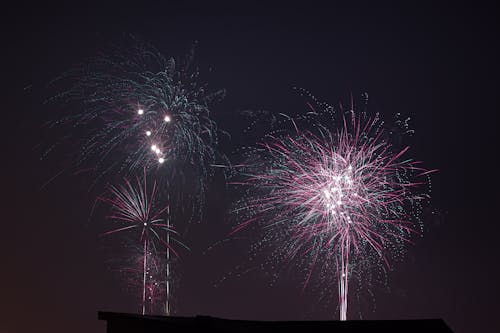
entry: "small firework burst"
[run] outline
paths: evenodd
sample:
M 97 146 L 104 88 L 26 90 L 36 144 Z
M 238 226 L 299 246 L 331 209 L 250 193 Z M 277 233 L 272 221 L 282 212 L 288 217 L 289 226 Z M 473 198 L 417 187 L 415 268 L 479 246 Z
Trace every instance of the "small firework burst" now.
M 137 255 L 137 250 L 132 257 L 132 265 L 126 269 L 121 269 L 130 273 L 142 272 L 142 313 L 151 312 L 156 308 L 159 301 L 163 300 L 165 305 L 165 311 L 170 312 L 170 286 L 171 276 L 170 272 L 171 254 L 177 258 L 178 254 L 172 245 L 172 241 L 186 247 L 174 237 L 178 234 L 171 225 L 168 219 L 168 205 L 163 207 L 158 205 L 157 188 L 154 182 L 152 188 L 148 193 L 146 174 L 142 180 L 138 178 L 135 184 L 126 179 L 120 187 L 110 186 L 110 196 L 99 198 L 103 201 L 111 205 L 112 212 L 108 217 L 120 226 L 101 234 L 105 236 L 118 233 L 134 239 L 135 244 L 139 243 L 141 255 Z M 166 255 L 160 255 L 163 247 Z M 140 269 L 137 265 L 139 261 L 141 265 Z M 166 215 L 166 220 L 161 217 Z M 160 291 L 163 286 L 165 291 Z
M 234 232 L 256 224 L 264 233 L 253 250 L 272 247 L 271 263 L 278 264 L 294 262 L 305 269 L 304 288 L 315 271 L 322 278 L 335 277 L 339 290 L 340 320 L 347 320 L 348 282 L 352 276 L 381 263 L 389 264 L 388 256 L 401 253 L 405 244 L 416 231 L 423 203 L 430 198 L 424 190 L 427 180 L 426 175 L 430 172 L 422 168 L 418 162 L 406 157 L 408 146 L 398 150 L 390 143 L 378 115 L 371 119 L 351 111 L 340 117 L 337 130 L 330 130 L 320 123 L 316 126 L 317 132 L 301 131 L 293 120 L 294 134 L 267 135 L 258 147 L 247 150 L 247 165 L 243 166 L 244 179 L 240 184 L 246 188 L 246 196 L 238 202 L 234 210 L 239 222 Z M 324 114 L 335 115 L 331 108 L 325 108 Z M 321 112 L 313 111 L 313 116 L 325 116 Z

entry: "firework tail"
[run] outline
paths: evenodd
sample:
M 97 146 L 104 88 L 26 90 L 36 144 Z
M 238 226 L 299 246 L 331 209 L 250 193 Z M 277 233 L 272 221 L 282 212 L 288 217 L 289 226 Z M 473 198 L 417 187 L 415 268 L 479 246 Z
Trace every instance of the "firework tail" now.
M 340 269 L 338 275 L 339 294 L 340 316 L 340 321 L 345 321 L 347 318 L 348 293 L 348 286 L 349 264 L 349 259 L 350 243 L 348 237 L 347 240 L 342 247 L 341 253 L 340 264 Z
M 146 309 L 146 287 L 147 269 L 147 256 L 148 244 L 146 236 L 145 238 L 144 236 L 143 247 L 143 296 L 142 313 L 144 316 Z
M 171 312 L 170 296 L 170 234 L 168 231 L 166 238 L 167 245 L 166 248 L 166 287 L 165 308 L 165 312 L 167 316 L 169 316 Z M 170 198 L 168 193 L 167 196 L 167 200 L 168 204 L 167 209 L 167 218 L 166 216 L 167 222 L 167 228 L 170 228 Z

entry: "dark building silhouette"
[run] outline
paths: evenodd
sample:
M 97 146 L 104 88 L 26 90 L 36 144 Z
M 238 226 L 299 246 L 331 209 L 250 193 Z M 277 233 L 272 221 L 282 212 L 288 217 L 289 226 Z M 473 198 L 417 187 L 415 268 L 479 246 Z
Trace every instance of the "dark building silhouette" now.
M 144 316 L 143 315 L 107 312 L 98 312 L 98 319 L 107 321 L 107 333 L 139 333 L 146 332 L 150 333 L 163 332 L 236 332 L 300 332 L 315 333 L 326 332 L 330 333 L 341 332 L 382 332 L 386 333 L 397 332 L 426 332 L 447 333 L 452 332 L 442 319 L 402 320 L 371 320 L 337 321 L 259 321 L 229 320 L 206 316 L 184 317 Z

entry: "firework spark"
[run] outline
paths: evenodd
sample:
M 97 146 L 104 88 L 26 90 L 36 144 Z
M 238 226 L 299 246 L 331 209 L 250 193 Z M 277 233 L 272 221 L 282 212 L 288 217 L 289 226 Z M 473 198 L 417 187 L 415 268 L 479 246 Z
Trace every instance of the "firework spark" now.
M 159 298 L 153 296 L 157 294 L 160 287 L 158 276 L 158 267 L 162 265 L 164 260 L 165 269 L 163 273 L 164 278 L 166 277 L 165 284 L 166 292 L 165 297 L 166 311 L 170 313 L 170 252 L 177 257 L 177 253 L 173 247 L 171 241 L 184 245 L 171 235 L 178 235 L 167 219 L 166 221 L 161 217 L 168 213 L 169 206 L 159 207 L 157 203 L 157 189 L 155 181 L 149 193 L 147 185 L 145 174 L 143 180 L 137 179 L 136 185 L 126 179 L 124 185 L 118 187 L 110 186 L 110 196 L 99 198 L 112 206 L 112 213 L 109 217 L 121 226 L 101 234 L 105 236 L 118 233 L 130 233 L 134 232 L 135 240 L 140 242 L 142 254 L 140 261 L 142 265 L 142 313 L 145 315 L 147 304 Z M 166 257 L 162 258 L 158 255 L 160 246 L 166 248 Z M 138 268 L 131 268 L 132 272 Z
M 320 125 L 317 134 L 310 131 L 300 131 L 294 122 L 295 135 L 272 136 L 268 135 L 258 148 L 250 149 L 247 156 L 254 161 L 247 165 L 245 178 L 240 184 L 245 186 L 247 195 L 237 205 L 234 211 L 238 216 L 239 223 L 233 232 L 258 224 L 264 233 L 258 246 L 265 244 L 273 248 L 272 256 L 281 263 L 294 261 L 307 266 L 307 273 L 304 279 L 304 288 L 308 284 L 313 271 L 327 270 L 322 275 L 336 276 L 339 292 L 340 320 L 347 320 L 348 283 L 353 273 L 365 267 L 382 262 L 388 265 L 388 254 L 402 250 L 414 232 L 423 202 L 428 199 L 428 195 L 419 193 L 420 185 L 425 184 L 427 171 L 417 162 L 405 157 L 408 147 L 396 150 L 386 138 L 382 124 L 378 117 L 367 119 L 351 111 L 341 119 L 340 130 L 331 131 Z

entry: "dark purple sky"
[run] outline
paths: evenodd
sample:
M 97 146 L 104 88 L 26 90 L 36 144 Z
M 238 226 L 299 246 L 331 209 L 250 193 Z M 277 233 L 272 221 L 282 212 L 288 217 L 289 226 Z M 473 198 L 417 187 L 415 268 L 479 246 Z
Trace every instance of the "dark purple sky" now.
M 497 311 L 499 294 L 498 237 L 500 229 L 495 209 L 498 197 L 497 187 L 498 53 L 497 17 L 494 6 L 474 1 L 475 8 L 454 4 L 447 6 L 345 6 L 284 8 L 212 8 L 164 4 L 147 7 L 100 7 L 87 6 L 3 8 L 2 68 L 2 208 L 0 296 L 0 332 L 104 332 L 104 324 L 97 321 L 97 310 L 136 312 L 133 295 L 127 294 L 106 267 L 106 254 L 97 236 L 101 227 L 96 219 L 88 220 L 95 193 L 86 191 L 88 178 L 63 176 L 40 190 L 65 162 L 67 157 L 55 154 L 40 162 L 42 147 L 56 140 L 55 134 L 41 129 L 45 120 L 53 119 L 53 105 L 42 105 L 46 84 L 55 76 L 121 38 L 123 33 L 135 33 L 157 46 L 166 55 L 182 55 L 194 40 L 199 40 L 197 62 L 202 69 L 214 68 L 208 78 L 211 87 L 227 89 L 227 99 L 213 110 L 221 127 L 230 130 L 242 125 L 234 110 L 265 109 L 276 112 L 287 109 L 291 86 L 302 86 L 334 105 L 366 90 L 370 96 L 370 107 L 389 115 L 398 112 L 411 115 L 417 132 L 412 149 L 415 156 L 441 171 L 433 176 L 433 206 L 441 211 L 442 218 L 427 221 L 424 237 L 409 248 L 406 262 L 396 264 L 389 276 L 390 293 L 382 288 L 374 290 L 376 302 L 368 301 L 349 309 L 356 318 L 358 310 L 371 319 L 442 318 L 457 332 L 491 332 L 500 330 Z M 244 246 L 203 256 L 205 247 L 225 237 L 229 228 L 224 214 L 227 201 L 213 199 L 204 224 L 193 226 L 189 235 L 193 252 L 181 262 L 182 278 L 177 301 L 178 315 L 198 314 L 245 319 L 336 319 L 335 303 L 327 310 L 309 294 L 300 294 L 300 287 L 284 280 L 272 288 L 264 275 L 249 275 L 214 288 L 213 284 L 242 259 Z M 221 187 L 213 186 L 212 193 L 224 198 Z

